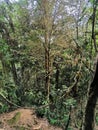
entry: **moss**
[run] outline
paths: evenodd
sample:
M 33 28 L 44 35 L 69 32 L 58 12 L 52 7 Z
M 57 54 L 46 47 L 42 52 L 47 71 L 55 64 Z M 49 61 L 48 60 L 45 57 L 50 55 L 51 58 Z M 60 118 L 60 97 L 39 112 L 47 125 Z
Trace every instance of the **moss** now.
M 11 125 L 15 124 L 19 121 L 21 114 L 20 112 L 17 112 L 13 118 L 9 120 L 8 119 L 8 124 Z

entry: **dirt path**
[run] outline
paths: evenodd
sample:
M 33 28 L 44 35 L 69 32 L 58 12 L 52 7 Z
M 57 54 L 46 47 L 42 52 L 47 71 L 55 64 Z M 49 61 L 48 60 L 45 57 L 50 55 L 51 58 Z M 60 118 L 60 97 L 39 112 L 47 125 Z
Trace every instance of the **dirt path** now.
M 35 114 L 34 110 L 29 109 L 25 109 L 21 108 L 23 109 L 18 109 L 9 113 L 5 113 L 0 115 L 0 130 L 61 130 L 63 129 L 52 126 L 48 123 L 47 119 L 41 119 L 37 118 L 37 116 Z

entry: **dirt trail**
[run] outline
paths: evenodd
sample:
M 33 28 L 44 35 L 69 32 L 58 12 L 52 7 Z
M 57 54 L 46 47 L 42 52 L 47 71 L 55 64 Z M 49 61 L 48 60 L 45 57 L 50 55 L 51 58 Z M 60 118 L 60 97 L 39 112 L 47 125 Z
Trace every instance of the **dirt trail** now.
M 60 128 L 52 126 L 48 123 L 47 119 L 41 118 L 40 119 L 38 118 L 37 117 L 33 109 L 32 110 L 30 109 L 26 109 L 20 108 L 22 109 L 18 109 L 9 113 L 5 113 L 0 115 L 0 130 L 63 130 Z

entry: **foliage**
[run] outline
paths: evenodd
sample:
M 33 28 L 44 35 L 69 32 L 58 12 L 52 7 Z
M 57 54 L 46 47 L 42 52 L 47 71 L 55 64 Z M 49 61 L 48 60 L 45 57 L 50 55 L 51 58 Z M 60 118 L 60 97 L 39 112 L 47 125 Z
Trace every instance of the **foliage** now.
M 72 5 L 72 1 L 66 2 L 63 0 L 57 1 L 53 0 L 45 2 L 44 0 L 17 0 L 19 1 L 0 2 L 0 111 L 1 113 L 12 110 L 19 106 L 27 106 L 32 107 L 33 105 L 36 109 L 37 115 L 43 117 L 43 116 L 48 118 L 51 124 L 61 126 L 64 130 L 67 125 L 71 113 L 72 113 L 68 129 L 71 129 L 71 126 L 76 125 L 73 121 L 75 120 L 75 122 L 80 121 L 77 126 L 80 127 L 82 120 L 85 106 L 85 102 L 87 98 L 87 93 L 89 85 L 89 81 L 92 79 L 93 73 L 93 57 L 95 57 L 96 53 L 95 47 L 92 38 L 92 20 L 89 12 L 93 13 L 92 4 L 89 2 L 79 0 L 78 3 L 74 0 Z M 96 24 L 96 34 L 98 29 L 97 22 Z M 76 110 L 77 114 L 71 112 Z M 96 35 L 96 42 L 98 40 Z M 96 43 L 97 48 L 98 48 L 98 44 Z M 79 118 L 79 114 L 81 115 Z M 96 121 L 97 123 L 97 116 Z M 45 84 L 48 83 L 48 85 Z

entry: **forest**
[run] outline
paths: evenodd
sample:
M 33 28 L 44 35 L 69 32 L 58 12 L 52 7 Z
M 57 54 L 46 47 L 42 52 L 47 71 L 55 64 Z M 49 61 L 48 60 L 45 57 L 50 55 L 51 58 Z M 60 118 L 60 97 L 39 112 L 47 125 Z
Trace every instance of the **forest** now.
M 67 130 L 98 130 L 98 108 L 97 104 L 98 92 L 98 25 L 98 0 L 0 0 L 0 130 Z M 44 119 L 48 121 L 49 125 L 53 126 L 53 128 L 48 127 L 47 129 L 41 127 L 35 128 L 30 126 L 30 122 L 27 127 L 19 126 L 20 113 L 21 112 L 17 111 L 22 109 L 26 110 L 33 110 L 36 114 L 36 118 L 42 120 Z M 6 124 L 13 127 L 5 127 L 5 122 L 2 121 L 4 113 L 6 116 Z M 17 112 L 10 120 L 8 114 L 14 112 L 14 114 L 16 110 Z M 23 118 L 25 121 L 27 117 L 29 121 L 29 114 L 24 112 L 26 116 Z M 16 126 L 16 122 L 18 122 L 18 126 Z

